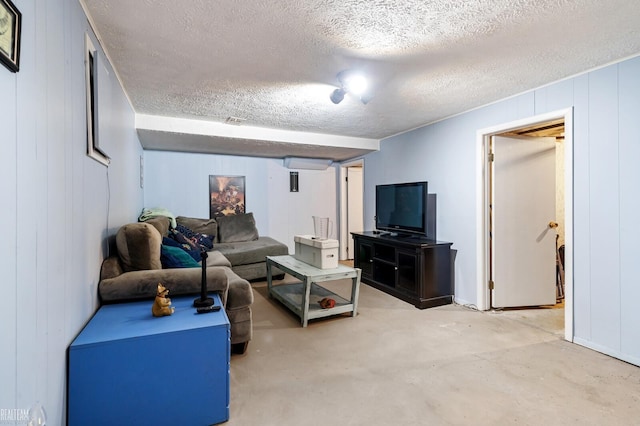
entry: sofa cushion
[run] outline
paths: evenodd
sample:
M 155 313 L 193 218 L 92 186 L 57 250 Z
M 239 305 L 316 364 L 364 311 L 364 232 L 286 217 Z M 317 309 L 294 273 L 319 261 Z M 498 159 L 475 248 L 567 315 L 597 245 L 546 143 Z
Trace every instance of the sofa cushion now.
M 194 218 L 190 217 L 178 216 L 176 219 L 177 223 L 182 225 L 191 230 L 195 232 L 208 235 L 214 237 L 214 240 L 218 232 L 218 227 L 217 223 L 215 219 L 206 219 Z
M 220 243 L 225 243 L 249 241 L 257 240 L 259 237 L 258 231 L 256 227 L 255 220 L 252 213 L 247 213 L 247 214 L 224 216 L 217 217 L 218 226 L 219 240 Z
M 216 266 L 222 266 L 230 268 L 233 267 L 229 261 L 223 254 L 216 250 L 214 250 L 207 252 L 207 256 L 206 263 L 207 267 Z
M 272 238 L 268 237 L 259 237 L 257 240 L 246 242 L 220 243 L 216 245 L 215 249 L 223 254 L 233 266 L 257 263 L 266 261 L 266 256 L 284 255 L 288 254 L 288 247 Z
M 119 229 L 116 235 L 116 244 L 124 272 L 142 270 L 149 270 L 162 269 L 160 256 L 162 237 L 159 231 L 152 225 L 145 222 L 125 224 Z
M 200 264 L 188 253 L 184 250 L 182 248 L 163 244 L 161 247 L 161 261 L 163 269 L 176 268 L 181 268 L 200 267 Z
M 163 237 L 168 235 L 168 232 L 171 226 L 171 221 L 169 217 L 163 216 L 159 216 L 146 220 L 144 222 L 152 225 L 156 228 Z

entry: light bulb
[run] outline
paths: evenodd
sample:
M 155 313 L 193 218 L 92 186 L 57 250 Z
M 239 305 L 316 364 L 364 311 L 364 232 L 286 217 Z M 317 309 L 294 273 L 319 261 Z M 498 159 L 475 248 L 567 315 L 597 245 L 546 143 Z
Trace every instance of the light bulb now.
M 366 92 L 368 85 L 367 79 L 363 75 L 359 74 L 350 74 L 345 77 L 343 83 L 346 90 L 351 93 L 359 97 L 363 95 Z

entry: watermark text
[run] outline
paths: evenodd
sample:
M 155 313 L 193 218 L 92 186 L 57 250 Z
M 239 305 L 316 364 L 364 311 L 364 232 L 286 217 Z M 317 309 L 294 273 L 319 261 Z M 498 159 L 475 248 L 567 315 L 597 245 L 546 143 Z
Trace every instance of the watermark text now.
M 28 422 L 30 419 L 29 409 L 7 408 L 0 408 L 0 423 L 7 422 Z

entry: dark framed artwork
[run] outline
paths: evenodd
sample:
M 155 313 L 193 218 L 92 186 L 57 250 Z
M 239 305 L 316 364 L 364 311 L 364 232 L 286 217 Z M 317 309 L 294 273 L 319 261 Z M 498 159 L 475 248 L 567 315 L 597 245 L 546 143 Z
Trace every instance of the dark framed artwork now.
M 85 34 L 85 69 L 86 91 L 86 111 L 87 133 L 87 155 L 97 161 L 106 166 L 110 165 L 110 157 L 99 147 L 98 94 L 98 54 L 88 34 Z
M 210 218 L 240 214 L 245 214 L 245 176 L 240 176 L 209 175 L 209 190 Z
M 0 0 L 0 60 L 11 72 L 18 72 L 19 68 L 20 47 L 21 27 L 21 13 L 10 0 Z

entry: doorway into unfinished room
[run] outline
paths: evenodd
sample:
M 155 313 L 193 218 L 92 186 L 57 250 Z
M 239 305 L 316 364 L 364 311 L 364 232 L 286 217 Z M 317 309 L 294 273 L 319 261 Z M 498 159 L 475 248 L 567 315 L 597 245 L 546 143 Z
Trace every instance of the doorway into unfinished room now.
M 478 270 L 477 305 L 479 309 L 502 313 L 536 323 L 542 328 L 563 335 L 568 341 L 573 339 L 572 243 L 573 155 L 572 109 L 568 109 L 499 125 L 478 131 L 479 190 L 478 211 Z

